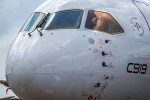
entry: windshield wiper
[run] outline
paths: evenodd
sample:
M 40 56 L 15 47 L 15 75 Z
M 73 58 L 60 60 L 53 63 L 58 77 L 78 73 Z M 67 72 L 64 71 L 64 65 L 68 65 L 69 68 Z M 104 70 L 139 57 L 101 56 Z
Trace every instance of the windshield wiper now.
M 41 37 L 43 35 L 42 30 L 43 30 L 43 26 L 46 22 L 50 14 L 49 12 L 45 17 L 44 19 L 43 17 L 43 21 L 42 19 L 36 27 L 37 30 L 40 34 Z M 40 30 L 37 29 L 41 28 L 40 29 Z
M 48 13 L 39 23 L 36 27 L 37 28 L 42 28 L 42 26 L 46 23 L 48 16 L 49 18 L 50 13 Z
M 30 34 L 36 30 L 40 33 L 40 37 L 41 36 L 43 35 L 42 31 L 43 29 L 42 28 L 43 26 L 46 22 L 50 14 L 49 12 L 39 23 L 34 30 L 28 33 L 29 36 L 33 36 Z M 39 29 L 40 27 L 40 31 Z

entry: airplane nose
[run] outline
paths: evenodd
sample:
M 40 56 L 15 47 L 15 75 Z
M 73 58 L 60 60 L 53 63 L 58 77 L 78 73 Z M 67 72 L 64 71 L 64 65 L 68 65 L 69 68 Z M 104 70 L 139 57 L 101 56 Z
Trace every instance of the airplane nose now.
M 22 59 L 18 61 L 13 65 L 13 66 L 11 70 L 11 73 L 13 77 L 12 78 L 12 79 L 15 83 L 15 85 L 20 86 L 30 85 L 29 84 L 30 82 L 31 84 L 34 79 L 36 75 L 36 67 L 33 62 L 32 60 L 26 59 Z
M 15 42 L 11 49 L 7 59 L 6 72 L 6 77 L 9 85 L 15 94 L 21 98 L 25 98 L 28 100 L 43 100 L 41 99 L 47 100 L 47 98 L 53 98 L 53 100 L 55 100 L 57 95 L 62 95 L 67 89 L 69 85 L 71 79 L 73 67 L 73 62 L 72 58 L 67 51 L 55 43 L 44 39 L 32 38 L 34 39 L 28 39 L 20 41 L 15 41 Z M 42 96 L 38 94 L 42 94 L 44 96 Z

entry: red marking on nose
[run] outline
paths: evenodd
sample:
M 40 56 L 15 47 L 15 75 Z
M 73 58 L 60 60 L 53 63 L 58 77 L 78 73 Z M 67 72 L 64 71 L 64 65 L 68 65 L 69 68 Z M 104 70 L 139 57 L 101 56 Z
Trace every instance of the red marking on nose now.
M 112 40 L 109 40 L 109 44 L 113 44 Z
M 20 100 L 22 99 L 15 98 L 13 99 L 9 99 L 12 100 Z
M 7 88 L 6 93 L 7 94 L 10 88 Z
M 103 93 L 104 95 L 104 90 L 105 90 L 107 86 L 108 88 L 108 85 L 106 81 L 105 83 L 101 89 L 100 92 L 101 95 Z
M 94 49 L 93 53 L 101 52 L 98 50 L 98 49 Z
M 3 84 L 5 82 L 3 81 L 0 83 Z
M 110 68 L 114 68 L 114 64 L 113 66 L 112 62 L 110 62 L 109 65 Z
M 113 74 L 110 79 L 111 80 L 115 79 L 114 78 Z
M 93 99 L 93 96 L 89 96 L 88 99 L 89 100 Z
M 102 39 L 98 39 L 98 44 L 100 45 L 104 45 L 105 44 Z
M 109 56 L 113 57 L 113 56 L 112 52 L 109 52 Z

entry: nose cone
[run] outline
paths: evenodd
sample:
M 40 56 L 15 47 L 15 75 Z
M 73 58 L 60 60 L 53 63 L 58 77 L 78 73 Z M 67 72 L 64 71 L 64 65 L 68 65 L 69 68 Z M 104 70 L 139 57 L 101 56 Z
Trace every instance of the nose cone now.
M 37 37 L 31 38 L 28 37 L 28 38 L 25 37 L 23 38 L 19 36 L 18 37 L 15 42 L 10 51 L 7 58 L 6 76 L 11 75 L 13 75 L 15 77 L 17 76 L 18 79 L 22 79 L 24 77 L 22 76 L 27 76 L 27 78 L 31 78 L 33 76 L 30 76 L 32 73 L 32 75 L 36 73 L 36 68 L 37 68 L 35 64 L 43 57 L 49 53 L 59 47 L 58 46 L 57 44 L 49 40 L 43 39 Z M 30 77 L 28 77 L 29 75 Z M 25 79 L 26 81 L 26 78 Z
M 67 52 L 67 51 L 60 47 L 54 42 L 50 41 L 52 40 L 47 40 L 43 38 L 42 39 L 36 38 L 27 38 L 29 39 L 19 40 L 17 39 L 11 49 L 7 59 L 6 75 L 9 85 L 16 95 L 22 98 L 29 100 L 49 100 L 49 98 L 52 98 L 53 100 L 57 100 L 56 99 L 58 95 L 62 95 L 67 89 L 69 85 L 71 79 L 73 66 L 72 58 Z
M 12 78 L 16 85 L 18 86 L 22 86 L 29 85 L 29 82 L 31 82 L 35 79 L 36 73 L 36 68 L 32 61 L 27 59 L 20 59 L 20 60 L 15 62 L 11 70 Z
M 11 88 L 14 92 L 15 93 L 22 98 L 22 94 L 26 92 L 24 91 L 29 88 L 32 82 L 35 80 L 36 76 L 36 67 L 32 61 L 33 60 L 21 59 L 19 60 L 14 62 L 14 63 L 11 67 L 12 68 L 8 70 L 12 71 L 10 73 L 12 74 L 8 74 L 6 75 L 7 79 L 8 82 Z M 9 64 L 7 67 L 10 67 Z

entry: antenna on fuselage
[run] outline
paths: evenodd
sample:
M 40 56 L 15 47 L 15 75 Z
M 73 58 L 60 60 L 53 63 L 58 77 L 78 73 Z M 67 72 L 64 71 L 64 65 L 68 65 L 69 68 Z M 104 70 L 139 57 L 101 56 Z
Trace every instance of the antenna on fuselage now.
M 28 34 L 31 38 L 32 35 L 30 34 L 36 30 L 40 33 L 40 36 L 43 36 L 42 29 L 43 31 L 43 26 L 46 22 L 48 18 L 50 15 L 50 13 L 48 13 L 39 23 L 34 30 L 28 33 Z M 40 31 L 39 29 L 40 27 Z

